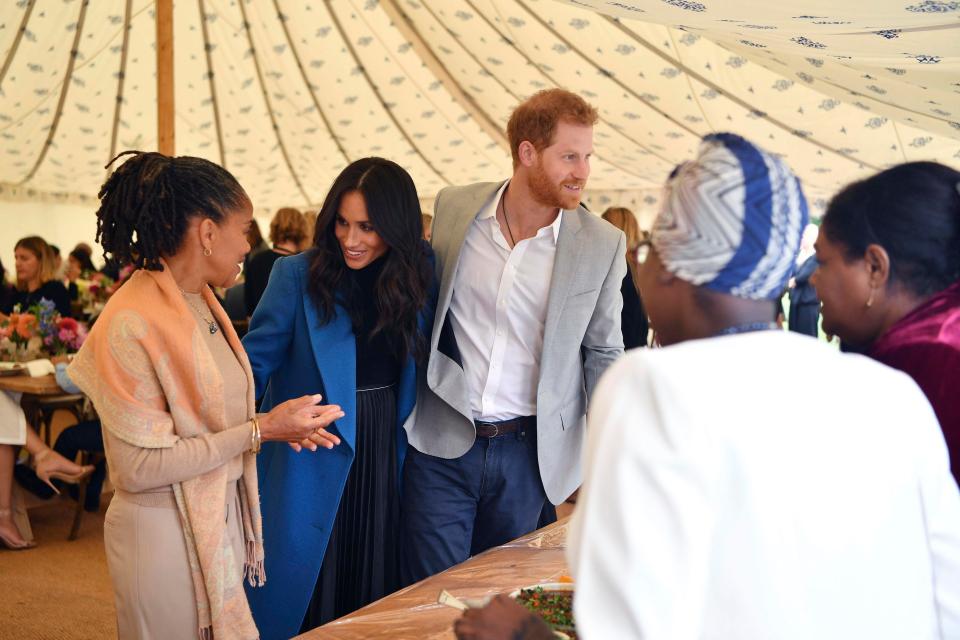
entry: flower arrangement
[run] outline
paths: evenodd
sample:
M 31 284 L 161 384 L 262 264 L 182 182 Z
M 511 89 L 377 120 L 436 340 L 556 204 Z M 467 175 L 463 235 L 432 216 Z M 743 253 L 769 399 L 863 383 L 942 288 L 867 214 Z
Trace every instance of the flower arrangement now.
M 38 329 L 37 334 L 42 340 L 45 350 L 52 355 L 60 355 L 76 351 L 82 346 L 87 334 L 86 326 L 71 318 L 62 316 L 57 312 L 53 303 L 45 299 L 41 299 L 39 303 L 30 308 L 36 315 L 38 322 Z
M 34 313 L 26 312 L 21 312 L 19 308 L 15 308 L 12 314 L 0 323 L 0 353 L 4 359 L 10 359 L 16 361 L 24 361 L 32 359 L 38 355 L 43 346 L 42 339 L 37 334 L 37 317 Z
M 76 281 L 80 306 L 87 314 L 94 315 L 101 311 L 109 297 L 113 295 L 134 271 L 133 265 L 126 265 L 121 268 L 117 280 L 113 279 L 100 272 L 85 272 L 82 278 Z
M 22 313 L 18 310 L 16 310 L 2 323 L 0 323 L 0 338 L 6 339 L 18 346 L 25 345 L 35 335 L 36 319 L 36 315 L 29 313 Z
M 99 272 L 85 272 L 82 277 L 76 281 L 78 291 L 78 295 L 82 308 L 90 312 L 98 307 L 102 308 L 109 296 L 113 293 L 115 284 L 112 279 Z
M 82 345 L 87 335 L 87 327 L 74 319 L 63 317 L 57 312 L 53 303 L 46 299 L 41 299 L 39 303 L 32 305 L 24 312 L 18 308 L 4 321 L 0 323 L 0 350 L 5 351 L 16 360 L 27 360 L 43 355 L 61 355 L 78 350 Z

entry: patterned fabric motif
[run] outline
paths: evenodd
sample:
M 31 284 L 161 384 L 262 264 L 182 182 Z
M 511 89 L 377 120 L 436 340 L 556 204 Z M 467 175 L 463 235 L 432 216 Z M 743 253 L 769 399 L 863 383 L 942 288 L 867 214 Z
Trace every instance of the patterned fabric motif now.
M 802 179 L 812 204 L 828 198 L 844 184 L 895 163 L 931 159 L 955 165 L 960 159 L 959 2 L 922 0 L 811 4 L 661 0 L 493 0 L 485 4 L 466 0 L 331 0 L 282 1 L 272 2 L 220 2 L 178 3 L 175 14 L 177 153 L 202 156 L 225 165 L 246 188 L 263 219 L 279 206 L 318 207 L 335 175 L 352 159 L 375 154 L 395 159 L 413 175 L 427 211 L 442 186 L 503 179 L 512 169 L 502 130 L 515 104 L 540 88 L 567 85 L 601 108 L 586 202 L 596 211 L 606 204 L 633 204 L 645 222 L 657 211 L 648 204 L 673 166 L 694 155 L 702 135 L 721 130 L 736 132 L 782 156 Z M 129 16 L 123 0 L 88 2 L 80 25 L 81 0 L 62 0 L 52 3 L 6 2 L 0 10 L 0 58 L 10 63 L 0 87 L 0 200 L 42 199 L 74 205 L 88 216 L 112 151 L 156 147 L 155 29 L 152 0 L 133 0 Z M 62 94 L 63 112 L 44 160 L 37 165 Z M 123 88 L 117 106 L 125 23 L 130 19 Z M 76 30 L 81 29 L 71 78 L 65 74 Z M 907 142 L 928 135 L 932 140 L 920 148 Z M 117 141 L 111 150 L 115 112 Z
M 722 133 L 705 136 L 696 160 L 679 165 L 667 183 L 663 207 L 653 226 L 652 242 L 666 268 L 680 278 L 693 284 L 748 299 L 772 299 L 781 296 L 792 271 L 802 232 L 809 219 L 806 201 L 797 178 L 785 163 L 736 135 Z

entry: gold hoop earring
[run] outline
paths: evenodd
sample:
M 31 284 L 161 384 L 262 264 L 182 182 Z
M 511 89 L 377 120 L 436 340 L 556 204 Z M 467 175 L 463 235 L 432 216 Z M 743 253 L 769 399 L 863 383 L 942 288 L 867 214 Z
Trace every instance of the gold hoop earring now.
M 871 290 L 870 294 L 866 303 L 866 308 L 871 308 L 873 303 L 874 297 L 874 289 L 871 289 Z
M 205 248 L 204 247 L 203 254 L 205 257 L 209 257 L 212 255 L 212 251 L 209 247 Z

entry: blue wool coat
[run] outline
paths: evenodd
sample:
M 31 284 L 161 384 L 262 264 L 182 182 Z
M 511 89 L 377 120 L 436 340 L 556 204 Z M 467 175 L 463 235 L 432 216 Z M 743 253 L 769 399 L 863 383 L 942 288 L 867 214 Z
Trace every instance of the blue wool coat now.
M 242 339 L 253 370 L 257 397 L 263 397 L 260 411 L 267 412 L 282 402 L 305 395 L 323 393 L 323 403 L 339 404 L 346 415 L 328 429 L 341 438 L 341 444 L 329 450 L 295 452 L 285 443 L 265 443 L 257 459 L 265 550 L 267 583 L 262 587 L 245 587 L 254 618 L 263 640 L 284 639 L 297 635 L 314 589 L 347 477 L 355 456 L 356 414 L 356 344 L 348 313 L 338 305 L 335 316 L 327 325 L 321 325 L 316 305 L 306 290 L 311 252 L 305 253 L 277 260 L 262 298 L 251 319 L 249 333 Z M 397 389 L 397 469 L 402 469 L 407 439 L 402 425 L 413 409 L 416 396 L 416 367 L 412 356 L 404 363 Z M 431 303 L 420 317 L 421 330 L 428 336 L 432 322 Z

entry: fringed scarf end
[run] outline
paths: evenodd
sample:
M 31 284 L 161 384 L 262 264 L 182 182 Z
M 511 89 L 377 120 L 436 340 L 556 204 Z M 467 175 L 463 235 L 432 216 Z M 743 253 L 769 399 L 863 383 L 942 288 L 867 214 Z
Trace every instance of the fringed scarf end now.
M 261 545 L 254 541 L 247 541 L 246 557 L 244 565 L 244 571 L 249 585 L 253 587 L 260 587 L 264 585 L 266 580 L 263 549 Z

